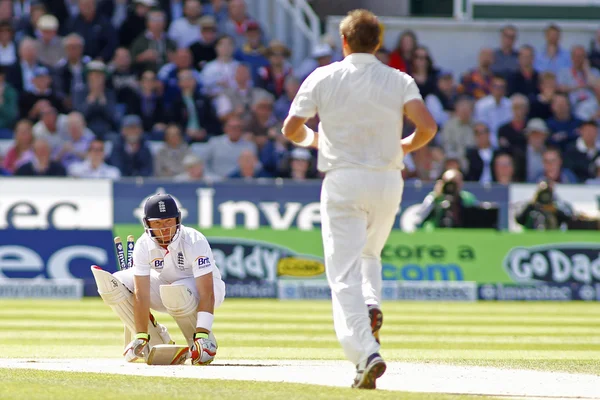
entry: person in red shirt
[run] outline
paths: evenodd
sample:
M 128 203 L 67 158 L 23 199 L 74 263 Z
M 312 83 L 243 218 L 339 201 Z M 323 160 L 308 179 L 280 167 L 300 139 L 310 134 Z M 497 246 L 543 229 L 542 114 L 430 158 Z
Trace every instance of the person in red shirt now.
M 412 30 L 407 30 L 402 32 L 399 38 L 395 49 L 390 54 L 389 66 L 398 69 L 403 72 L 409 72 L 409 67 L 412 61 L 413 54 L 418 45 L 416 35 Z

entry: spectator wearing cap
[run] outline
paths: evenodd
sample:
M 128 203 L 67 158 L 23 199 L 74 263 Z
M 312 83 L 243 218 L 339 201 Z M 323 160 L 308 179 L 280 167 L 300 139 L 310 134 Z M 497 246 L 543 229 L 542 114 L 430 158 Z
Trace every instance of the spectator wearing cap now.
M 71 18 L 68 24 L 68 31 L 79 34 L 84 40 L 84 54 L 95 60 L 101 60 L 106 63 L 111 60 L 118 45 L 118 35 L 111 23 L 105 16 L 97 12 L 97 0 L 79 0 L 79 14 Z
M 441 130 L 438 141 L 446 154 L 454 154 L 464 161 L 465 149 L 475 145 L 475 140 L 473 128 L 473 103 L 471 99 L 467 97 L 462 97 L 457 100 L 455 107 L 455 116 L 448 120 Z
M 186 0 L 183 9 L 184 16 L 173 21 L 170 25 L 168 32 L 168 37 L 175 42 L 178 48 L 188 48 L 193 43 L 200 39 L 200 33 L 197 25 L 199 17 L 200 18 L 202 10 L 201 5 L 199 0 Z
M 230 36 L 225 35 L 220 37 L 216 43 L 217 58 L 206 64 L 201 73 L 201 78 L 205 94 L 212 98 L 222 93 L 225 89 L 233 87 L 235 82 L 235 72 L 240 63 L 233 58 L 235 47 L 234 39 Z
M 506 96 L 507 87 L 506 78 L 500 75 L 495 75 L 492 81 L 491 90 L 489 95 L 478 100 L 475 105 L 475 111 L 474 116 L 477 121 L 485 122 L 490 129 L 492 144 L 494 148 L 498 148 L 498 129 L 513 118 L 511 101 Z
M 456 101 L 458 97 L 457 89 L 454 80 L 453 73 L 448 70 L 443 70 L 437 76 L 437 86 L 433 92 L 424 97 L 426 106 L 434 118 L 440 129 L 450 119 L 454 111 Z
M 236 170 L 240 154 L 245 150 L 249 150 L 256 154 L 257 150 L 256 144 L 243 138 L 244 130 L 244 126 L 242 120 L 237 117 L 233 116 L 225 122 L 224 130 L 225 134 L 211 138 L 202 152 L 202 158 L 205 162 L 205 166 L 208 173 L 212 176 L 222 179 L 226 178 Z
M 577 178 L 573 172 L 563 166 L 563 160 L 560 149 L 555 147 L 549 147 L 544 150 L 543 157 L 543 172 L 536 178 L 535 183 L 542 181 L 548 181 L 556 183 L 573 184 L 578 182 Z
M 567 93 L 573 110 L 574 115 L 583 120 L 591 119 L 597 111 L 599 106 L 596 93 L 600 93 L 600 71 L 590 66 L 584 46 L 576 45 L 571 49 L 571 57 L 572 67 L 560 70 L 558 77 L 559 91 Z
M 133 42 L 139 35 L 143 34 L 146 29 L 146 24 L 147 16 L 152 7 L 156 6 L 157 2 L 154 0 L 133 0 L 132 5 L 128 10 L 126 18 L 120 27 L 118 32 L 119 40 L 119 45 L 123 47 L 129 48 Z
M 47 14 L 39 18 L 37 22 L 37 29 L 40 33 L 40 37 L 36 41 L 39 58 L 40 62 L 51 67 L 56 66 L 59 61 L 66 55 L 62 43 L 62 38 L 57 35 L 59 24 L 57 19 L 53 15 Z
M 423 98 L 436 90 L 438 69 L 434 65 L 431 57 L 427 48 L 423 46 L 418 46 L 416 49 L 410 64 L 410 74 L 414 79 L 418 87 Z
M 171 55 L 177 48 L 175 42 L 168 38 L 165 32 L 165 16 L 164 12 L 157 10 L 152 10 L 147 15 L 147 30 L 136 38 L 131 47 L 131 53 L 134 60 L 135 69 L 139 72 L 150 69 L 157 72 L 161 66 L 168 62 Z
M 137 176 L 148 177 L 153 175 L 153 158 L 149 146 L 143 138 L 142 122 L 139 116 L 133 115 L 127 115 L 122 119 L 121 137 L 115 140 L 111 154 L 107 163 L 116 167 L 120 170 L 122 176 Z
M 83 161 L 88 153 L 88 149 L 95 137 L 95 135 L 88 129 L 87 129 L 85 120 L 80 112 L 71 112 L 67 117 L 66 125 L 67 137 L 59 151 L 56 159 L 61 161 L 62 164 L 68 169 L 71 164 L 78 162 Z
M 172 108 L 174 101 L 180 96 L 181 92 L 179 84 L 179 73 L 184 70 L 190 70 L 196 82 L 196 87 L 198 90 L 202 90 L 202 80 L 200 72 L 193 68 L 193 64 L 192 55 L 189 49 L 185 48 L 181 48 L 176 50 L 172 59 L 172 62 L 164 65 L 158 72 L 158 78 L 162 85 L 162 95 L 165 107 L 168 109 Z
M 63 38 L 62 43 L 66 56 L 57 63 L 54 74 L 55 78 L 55 86 L 63 102 L 63 106 L 67 109 L 72 109 L 73 92 L 84 90 L 85 86 L 85 66 L 91 61 L 90 57 L 83 55 L 84 43 L 82 37 L 75 33 L 71 33 Z
M 217 37 L 217 24 L 215 18 L 209 15 L 205 15 L 199 19 L 198 24 L 200 32 L 198 40 L 191 44 L 189 48 L 192 54 L 193 60 L 194 68 L 201 71 L 207 63 L 216 59 L 217 55 L 215 48 Z
M 131 55 L 128 49 L 124 47 L 119 47 L 116 51 L 113 59 L 108 67 L 108 74 L 110 82 L 108 86 L 114 89 L 117 103 L 121 106 L 126 106 L 126 104 L 134 101 L 137 92 L 139 88 L 138 75 L 133 71 Z
M 492 49 L 488 48 L 484 48 L 480 50 L 478 58 L 478 65 L 476 68 L 469 71 L 462 76 L 461 83 L 459 87 L 459 92 L 473 97 L 478 100 L 486 96 L 490 93 L 491 89 L 492 80 L 494 76 L 493 72 L 491 68 L 494 60 L 494 54 Z
M 269 65 L 259 68 L 258 75 L 257 86 L 262 88 L 270 92 L 277 98 L 284 93 L 284 83 L 286 78 L 292 74 L 292 69 L 291 64 L 287 61 L 291 55 L 290 50 L 281 42 L 274 40 L 269 44 L 266 53 Z
M 536 96 L 530 97 L 530 111 L 529 118 L 538 118 L 546 120 L 552 117 L 551 102 L 557 92 L 557 83 L 555 74 L 551 72 L 543 72 L 539 74 L 539 92 Z
M 211 182 L 217 180 L 207 175 L 205 171 L 204 164 L 201 158 L 192 153 L 190 153 L 184 157 L 182 162 L 180 161 L 181 167 L 182 165 L 184 171 L 174 177 L 173 180 L 176 182 L 199 182 L 197 181 Z
M 551 102 L 552 116 L 546 122 L 551 133 L 548 141 L 548 145 L 559 147 L 563 152 L 569 143 L 573 142 L 577 139 L 577 135 L 576 131 L 579 126 L 581 121 L 572 114 L 570 103 L 567 96 L 563 94 L 555 94 Z
M 220 31 L 225 31 L 225 25 L 229 18 L 229 16 L 227 0 L 210 0 L 203 5 L 203 15 L 210 16 L 214 18 Z
M 154 158 L 155 176 L 160 177 L 172 177 L 184 173 L 185 169 L 181 162 L 189 155 L 192 154 L 188 144 L 183 140 L 183 136 L 178 125 L 174 124 L 169 124 L 165 131 L 164 140 L 164 145 L 159 149 Z
M 89 127 L 96 135 L 99 139 L 106 139 L 112 133 L 117 131 L 116 97 L 113 90 L 106 88 L 106 68 L 105 64 L 99 61 L 91 61 L 86 65 L 87 81 L 87 85 L 81 90 L 75 91 L 73 95 L 73 103 L 75 109 L 83 114 L 87 122 Z
M 0 137 L 4 136 L 1 131 L 12 128 L 18 116 L 19 109 L 18 108 L 18 95 L 16 91 L 6 80 L 6 67 L 0 65 Z
M 188 69 L 186 70 L 181 70 L 178 75 L 179 81 L 180 92 L 175 99 L 171 108 L 171 122 L 180 124 L 184 129 L 186 139 L 191 142 L 202 142 L 207 140 L 209 136 L 215 135 L 221 132 L 220 124 L 217 117 L 211 100 L 202 94 L 199 90 L 192 70 Z
M 14 39 L 14 33 L 12 25 L 9 21 L 4 21 L 0 20 L 0 66 L 9 66 L 17 62 L 17 54 L 16 47 Z
M 600 143 L 598 135 L 598 125 L 596 121 L 592 120 L 588 120 L 583 122 L 577 130 L 579 136 L 574 143 L 568 144 L 565 154 L 565 167 L 574 172 L 580 182 L 584 182 L 588 179 L 595 177 L 595 165 L 600 156 Z
M 536 118 L 530 120 L 527 124 L 525 131 L 527 139 L 527 145 L 525 153 L 521 155 L 514 154 L 518 163 L 517 174 L 520 178 L 519 180 L 534 183 L 539 175 L 543 172 L 543 154 L 546 148 L 545 144 L 549 133 L 546 123 L 540 119 Z
M 44 176 L 48 177 L 53 176 L 66 176 L 65 168 L 59 162 L 51 160 L 51 148 L 48 142 L 43 138 L 37 138 L 33 144 L 33 152 L 34 156 L 32 160 L 19 167 L 15 172 L 15 176 Z
M 4 169 L 13 174 L 15 170 L 22 165 L 30 161 L 33 157 L 33 152 L 32 152 L 34 137 L 32 131 L 32 123 L 26 119 L 22 119 L 16 123 L 14 130 L 14 138 L 12 147 L 8 151 L 5 156 L 2 165 Z
M 143 131 L 151 135 L 152 138 L 160 137 L 165 130 L 168 117 L 161 94 L 161 87 L 160 83 L 157 79 L 154 71 L 149 70 L 142 72 L 139 88 L 132 97 L 126 108 L 128 114 L 134 114 L 140 116 L 142 120 Z
M 33 72 L 33 80 L 32 80 L 34 87 L 32 91 L 22 92 L 19 98 L 19 113 L 22 118 L 36 119 L 40 111 L 39 107 L 42 100 L 46 100 L 50 102 L 50 104 L 60 112 L 64 111 L 63 106 L 61 101 L 52 88 L 52 80 L 48 68 L 39 65 Z
M 260 69 L 269 65 L 269 62 L 267 56 L 268 49 L 262 44 L 263 34 L 258 23 L 252 21 L 247 24 L 246 35 L 247 41 L 242 48 L 237 49 L 233 57 L 240 61 L 247 64 L 251 67 L 252 77 L 253 81 L 258 81 Z
M 99 139 L 94 139 L 89 146 L 86 159 L 82 161 L 71 164 L 68 168 L 68 175 L 77 178 L 84 178 L 88 179 L 93 178 L 117 180 L 121 178 L 121 172 L 116 166 L 108 165 L 105 161 L 105 143 Z
M 539 92 L 539 74 L 534 68 L 534 50 L 532 46 L 528 45 L 524 45 L 519 49 L 518 58 L 518 69 L 509 75 L 508 81 L 510 94 L 519 93 L 531 98 L 536 96 Z
M 406 30 L 399 35 L 397 43 L 390 55 L 390 59 L 389 66 L 404 72 L 408 72 L 408 67 L 411 63 L 414 52 L 418 44 L 416 34 L 411 30 Z
M 252 22 L 247 13 L 247 8 L 245 0 L 229 0 L 228 13 L 229 18 L 224 23 L 221 32 L 232 37 L 234 41 L 234 48 L 241 48 L 244 44 L 246 40 L 246 36 L 245 35 L 248 23 Z
M 236 170 L 229 174 L 228 178 L 238 179 L 239 178 L 244 179 L 265 178 L 272 177 L 263 170 L 261 165 L 256 155 L 252 150 L 246 149 L 239 154 L 237 166 Z
M 529 112 L 529 101 L 527 97 L 518 93 L 511 96 L 510 100 L 511 104 L 513 117 L 511 121 L 501 126 L 498 131 L 498 143 L 500 148 L 501 147 L 509 150 L 516 149 L 521 152 L 525 151 L 526 143 L 526 139 L 524 132 L 527 121 L 527 116 Z
M 492 71 L 496 74 L 502 75 L 508 78 L 510 75 L 517 71 L 518 65 L 517 58 L 518 60 L 518 54 L 515 48 L 515 44 L 518 35 L 517 28 L 511 25 L 509 25 L 502 28 L 501 33 L 500 47 L 494 51 L 494 61 L 492 65 Z
M 10 67 L 7 73 L 7 81 L 20 93 L 24 91 L 30 91 L 34 90 L 33 80 L 34 70 L 38 67 L 43 66 L 38 59 L 36 44 L 35 40 L 29 38 L 25 38 L 19 43 L 18 54 L 18 61 Z
M 295 76 L 303 81 L 317 68 L 331 64 L 333 57 L 333 50 L 329 44 L 325 43 L 318 43 L 313 49 L 311 53 L 311 58 L 303 61 L 295 72 Z
M 561 29 L 557 25 L 551 24 L 545 29 L 545 35 L 546 45 L 538 52 L 536 52 L 535 69 L 541 72 L 551 71 L 558 76 L 560 70 L 571 68 L 571 60 L 568 52 L 560 46 Z
M 305 148 L 297 147 L 290 151 L 289 155 L 288 164 L 282 176 L 297 181 L 303 181 L 308 179 L 312 179 L 316 178 L 313 167 L 313 158 L 311 152 Z
M 300 81 L 293 75 L 289 75 L 286 79 L 284 83 L 284 92 L 276 101 L 273 109 L 275 118 L 282 123 L 286 119 L 290 109 L 293 101 L 300 87 Z
M 224 121 L 232 115 L 236 115 L 246 122 L 250 121 L 252 117 L 252 105 L 255 98 L 266 91 L 262 89 L 254 87 L 251 77 L 251 73 L 249 67 L 244 64 L 240 64 L 236 70 L 235 77 L 235 82 L 233 86 L 226 89 L 214 99 L 214 103 L 217 115 L 221 121 Z

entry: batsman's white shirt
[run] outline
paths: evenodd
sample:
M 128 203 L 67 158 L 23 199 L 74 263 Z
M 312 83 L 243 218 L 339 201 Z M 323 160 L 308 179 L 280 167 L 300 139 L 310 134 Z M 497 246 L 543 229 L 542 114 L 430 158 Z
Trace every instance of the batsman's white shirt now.
M 370 54 L 352 54 L 342 61 L 315 70 L 303 83 L 290 109 L 290 115 L 309 118 L 318 113 L 320 118 L 318 146 L 319 150 L 318 169 L 326 173 L 321 193 L 321 215 L 323 246 L 328 280 L 332 293 L 334 324 L 337 336 L 349 360 L 356 365 L 380 349 L 371 332 L 367 305 L 379 305 L 381 301 L 382 269 L 380 254 L 392 228 L 401 200 L 403 188 L 401 173 L 403 166 L 403 154 L 401 146 L 404 103 L 413 100 L 422 100 L 417 85 L 410 76 L 383 64 Z
M 381 170 L 403 168 L 403 154 L 400 143 L 402 137 L 404 104 L 410 100 L 422 99 L 414 79 L 401 71 L 389 67 L 380 62 L 374 55 L 360 53 L 348 55 L 344 60 L 314 70 L 302 84 L 293 102 L 289 113 L 294 116 L 311 118 L 318 112 L 320 118 L 318 168 L 323 172 L 342 167 L 359 167 Z

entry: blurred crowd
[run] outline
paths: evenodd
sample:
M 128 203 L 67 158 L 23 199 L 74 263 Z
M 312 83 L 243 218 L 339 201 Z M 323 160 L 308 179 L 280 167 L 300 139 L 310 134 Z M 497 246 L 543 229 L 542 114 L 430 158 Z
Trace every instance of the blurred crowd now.
M 214 181 L 239 178 L 283 177 L 297 180 L 322 178 L 316 169 L 316 151 L 295 147 L 280 134 L 281 125 L 303 80 L 317 68 L 344 58 L 335 39 L 324 36 L 308 58 L 294 68 L 289 61 L 293 50 L 266 35 L 260 24 L 249 16 L 244 0 L 0 0 L 0 139 L 14 140 L 4 155 L 0 149 L 0 174 L 20 176 L 60 176 L 112 178 L 136 176 L 169 178 L 175 181 Z M 433 182 L 449 167 L 461 170 L 466 180 L 486 183 L 537 182 L 542 179 L 563 183 L 600 183 L 600 147 L 597 124 L 600 119 L 600 33 L 586 44 L 567 49 L 560 46 L 561 28 L 551 24 L 546 30 L 546 43 L 539 49 L 525 44 L 517 48 L 518 30 L 512 26 L 503 27 L 497 48 L 483 48 L 470 71 L 448 71 L 435 65 L 434 58 L 411 30 L 401 34 L 395 49 L 380 49 L 376 55 L 381 61 L 414 77 L 441 130 L 432 144 L 406 157 L 405 178 Z M 318 116 L 307 122 L 316 131 Z M 415 128 L 406 120 L 405 136 Z

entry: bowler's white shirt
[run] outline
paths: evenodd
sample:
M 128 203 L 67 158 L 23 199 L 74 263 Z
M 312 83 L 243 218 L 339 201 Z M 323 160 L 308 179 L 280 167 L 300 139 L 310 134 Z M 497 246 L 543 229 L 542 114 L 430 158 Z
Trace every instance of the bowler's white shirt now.
M 175 240 L 165 250 L 152 240 L 146 232 L 136 242 L 133 255 L 133 270 L 135 276 L 149 276 L 152 269 L 159 273 L 161 280 L 170 283 L 183 279 L 192 277 L 196 278 L 213 272 L 213 279 L 221 279 L 221 275 L 215 263 L 211 248 L 206 238 L 197 230 L 181 225 L 180 230 Z
M 323 172 L 338 168 L 363 168 L 379 170 L 403 169 L 403 154 L 401 146 L 404 104 L 411 100 L 422 100 L 419 90 L 413 78 L 402 72 L 381 63 L 374 55 L 364 53 L 350 54 L 344 60 L 317 69 L 309 75 L 303 83 L 290 108 L 290 115 L 309 119 L 318 113 L 320 118 L 319 131 L 318 169 Z

